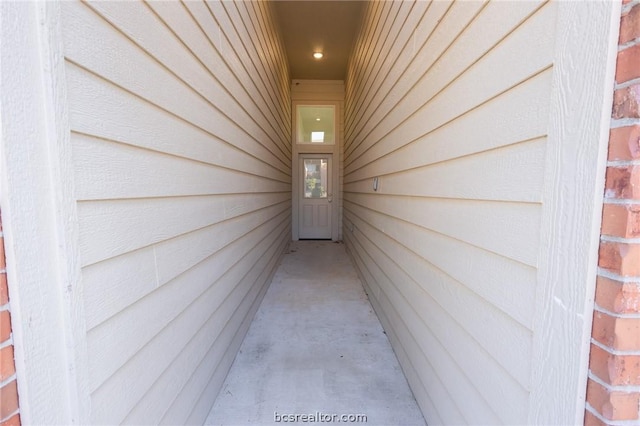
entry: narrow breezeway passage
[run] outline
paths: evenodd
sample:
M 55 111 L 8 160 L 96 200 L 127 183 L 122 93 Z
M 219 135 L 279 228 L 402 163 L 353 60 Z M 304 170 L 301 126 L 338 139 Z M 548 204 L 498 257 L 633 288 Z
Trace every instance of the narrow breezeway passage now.
M 256 315 L 218 397 L 206 421 L 208 425 L 307 423 L 361 423 L 369 425 L 421 425 L 425 423 L 387 338 L 369 302 L 343 244 L 325 241 L 296 241 L 291 244 Z

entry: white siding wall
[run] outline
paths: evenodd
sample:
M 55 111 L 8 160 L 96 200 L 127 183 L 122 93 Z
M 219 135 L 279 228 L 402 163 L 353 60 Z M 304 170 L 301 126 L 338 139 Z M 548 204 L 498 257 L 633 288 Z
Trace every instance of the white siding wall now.
M 88 365 L 92 423 L 201 423 L 206 417 L 291 233 L 291 120 L 288 70 L 285 54 L 268 4 L 261 2 L 63 2 L 62 23 L 75 184 L 79 224 Z
M 344 237 L 428 423 L 519 424 L 527 422 L 531 387 L 532 351 L 544 175 L 558 5 L 536 1 L 510 2 L 404 2 L 370 2 L 350 63 L 346 89 L 344 208 Z M 379 191 L 373 192 L 372 181 L 379 176 Z

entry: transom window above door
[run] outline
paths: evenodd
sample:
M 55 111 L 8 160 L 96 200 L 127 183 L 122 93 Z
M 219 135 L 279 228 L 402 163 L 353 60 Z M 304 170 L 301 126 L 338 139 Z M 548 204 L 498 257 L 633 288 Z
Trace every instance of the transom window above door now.
M 299 144 L 335 144 L 335 107 L 330 105 L 297 105 L 296 110 L 296 142 Z

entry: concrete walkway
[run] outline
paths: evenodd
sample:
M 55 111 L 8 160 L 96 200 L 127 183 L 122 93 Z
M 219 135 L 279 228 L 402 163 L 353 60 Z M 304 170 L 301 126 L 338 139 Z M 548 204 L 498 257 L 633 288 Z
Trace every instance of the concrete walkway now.
M 343 244 L 330 242 L 301 241 L 292 243 L 279 268 L 249 330 L 220 393 L 206 421 L 208 425 L 278 424 L 285 423 L 313 424 L 313 417 L 305 418 L 301 415 L 315 415 L 319 424 L 329 424 L 327 415 L 366 415 L 366 425 L 425 425 L 424 421 L 385 334 L 369 302 Z M 299 414 L 297 419 L 289 416 Z

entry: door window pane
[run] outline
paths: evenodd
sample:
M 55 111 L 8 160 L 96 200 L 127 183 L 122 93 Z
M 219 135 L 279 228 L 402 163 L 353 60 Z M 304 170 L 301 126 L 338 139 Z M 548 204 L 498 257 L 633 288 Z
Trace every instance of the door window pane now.
M 327 159 L 322 159 L 304 159 L 304 198 L 327 198 L 328 179 L 327 166 L 328 162 Z
M 319 106 L 297 105 L 297 144 L 335 144 L 335 139 L 334 106 Z

